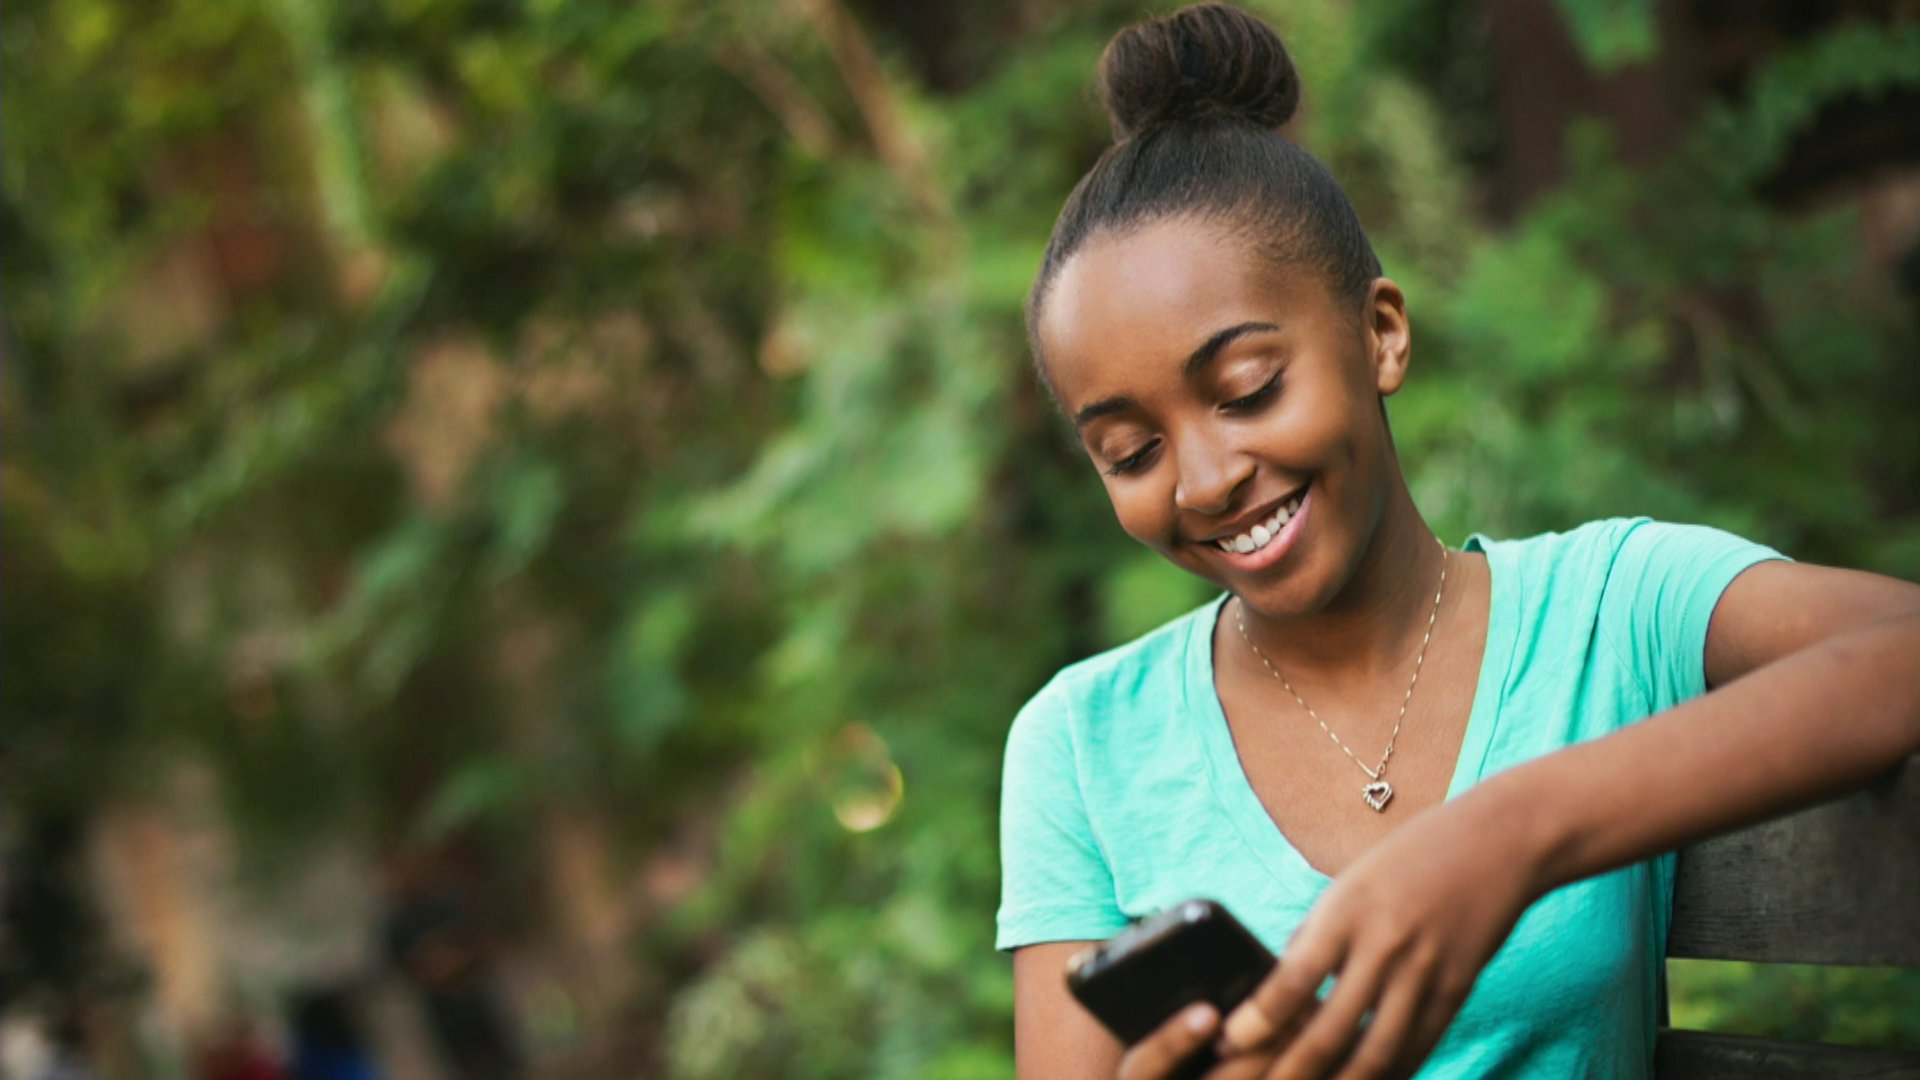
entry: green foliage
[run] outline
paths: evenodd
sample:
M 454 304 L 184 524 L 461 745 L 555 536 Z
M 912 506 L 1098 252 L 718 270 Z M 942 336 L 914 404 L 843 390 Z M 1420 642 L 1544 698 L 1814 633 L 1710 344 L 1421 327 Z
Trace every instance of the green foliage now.
M 992 951 L 999 751 L 1009 717 L 1054 669 L 1194 606 L 1205 589 L 1132 544 L 1029 373 L 1019 309 L 1054 212 L 1107 137 L 1083 92 L 1102 42 L 1133 9 L 1100 3 L 1012 36 L 965 87 L 937 95 L 888 52 L 867 72 L 803 5 L 284 1 L 130 9 L 97 0 L 39 0 L 0 11 L 7 363 L 0 373 L 9 600 L 4 631 L 7 807 L 32 813 L 128 797 L 172 754 L 211 760 L 253 850 L 294 850 L 340 831 L 375 849 L 409 838 L 478 837 L 505 893 L 535 895 L 543 882 L 526 823 L 559 806 L 608 822 L 622 866 L 689 844 L 699 880 L 646 918 L 639 953 L 675 981 L 636 993 L 667 1025 L 646 1059 L 669 1076 L 1003 1076 L 1010 1048 L 1008 965 Z M 1520 535 L 1620 512 L 1717 523 L 1806 558 L 1920 577 L 1920 438 L 1914 326 L 1859 261 L 1858 223 L 1837 212 L 1782 213 L 1752 191 L 1824 103 L 1920 83 L 1915 30 L 1835 29 L 1769 65 L 1665 164 L 1630 172 L 1595 127 L 1571 133 L 1572 179 L 1500 229 L 1473 213 L 1470 175 L 1431 91 L 1379 63 L 1447 13 L 1419 0 L 1359 11 L 1329 0 L 1263 3 L 1300 60 L 1312 102 L 1299 137 L 1340 174 L 1411 306 L 1418 368 L 1389 415 L 1417 500 L 1445 537 Z M 1913 1037 L 1887 1016 L 1919 998 L 1908 980 L 1824 975 L 1814 994 L 1731 968 L 1675 995 L 1689 1017 L 1866 1039 Z M 1580 42 L 1601 67 L 1643 57 L 1654 45 L 1653 5 L 1561 2 Z
M 1920 1014 L 1910 1006 L 1920 999 L 1920 972 L 1901 969 L 1840 969 L 1792 965 L 1765 965 L 1678 960 L 1669 962 L 1670 1008 L 1674 1026 L 1868 1047 L 1912 1048 L 1920 1045 Z
M 1637 61 L 1651 59 L 1658 47 L 1657 12 L 1654 0 L 1558 0 L 1557 6 L 1568 21 L 1575 38 L 1587 58 L 1597 70 L 1606 71 Z

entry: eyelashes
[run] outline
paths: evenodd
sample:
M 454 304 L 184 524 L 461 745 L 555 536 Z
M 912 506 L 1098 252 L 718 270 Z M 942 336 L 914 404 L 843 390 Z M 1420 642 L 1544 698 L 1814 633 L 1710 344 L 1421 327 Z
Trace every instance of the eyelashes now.
M 1281 373 L 1276 371 L 1260 388 L 1249 394 L 1237 399 L 1224 403 L 1222 407 L 1230 411 L 1245 411 L 1260 405 L 1275 394 L 1280 386 Z
M 1247 395 L 1222 403 L 1220 408 L 1230 413 L 1247 413 L 1255 410 L 1269 401 L 1279 391 L 1282 372 L 1276 371 L 1262 386 Z M 1161 440 L 1155 437 L 1138 451 L 1113 463 L 1104 470 L 1109 476 L 1121 476 L 1141 471 L 1149 464 L 1154 453 L 1158 450 Z
M 1105 470 L 1111 476 L 1119 476 L 1138 471 L 1145 466 L 1149 457 L 1158 447 L 1160 440 L 1155 438 L 1139 451 L 1114 463 Z

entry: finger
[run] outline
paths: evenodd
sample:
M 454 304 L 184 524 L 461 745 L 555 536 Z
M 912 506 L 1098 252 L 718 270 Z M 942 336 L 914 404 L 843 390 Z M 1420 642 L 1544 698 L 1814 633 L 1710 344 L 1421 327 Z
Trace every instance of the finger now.
M 1219 1014 L 1209 1003 L 1201 1002 L 1178 1012 L 1129 1049 L 1123 1057 L 1118 1072 L 1118 1080 L 1155 1080 L 1170 1075 L 1179 1064 L 1210 1041 L 1218 1026 Z
M 1333 991 L 1317 1014 L 1279 1057 L 1267 1075 L 1270 1080 L 1316 1080 L 1327 1075 L 1346 1054 L 1360 1034 L 1362 1019 L 1377 997 L 1381 973 L 1379 964 L 1350 963 L 1340 974 Z
M 1249 1047 L 1232 1042 L 1223 1034 L 1214 1044 L 1216 1055 L 1224 1059 L 1235 1060 L 1251 1055 L 1269 1063 L 1295 1039 L 1304 1027 L 1318 1014 L 1321 1004 L 1319 997 L 1312 997 L 1304 1007 L 1296 1011 L 1291 1019 L 1269 1029 L 1266 1037 Z M 1262 1066 L 1254 1075 L 1264 1073 L 1266 1065 Z
M 1253 993 L 1227 1016 L 1221 1043 L 1222 1056 L 1266 1046 L 1295 1033 L 1308 1021 L 1307 1013 L 1318 1001 L 1318 989 L 1344 958 L 1344 943 L 1320 944 L 1331 939 L 1312 935 L 1298 935 L 1273 971 L 1258 985 Z
M 1380 1001 L 1357 1044 L 1337 1075 L 1336 1080 L 1378 1080 L 1410 1074 L 1412 1070 L 1406 1061 L 1419 1005 L 1424 995 L 1423 980 L 1403 977 L 1390 980 L 1381 995 Z

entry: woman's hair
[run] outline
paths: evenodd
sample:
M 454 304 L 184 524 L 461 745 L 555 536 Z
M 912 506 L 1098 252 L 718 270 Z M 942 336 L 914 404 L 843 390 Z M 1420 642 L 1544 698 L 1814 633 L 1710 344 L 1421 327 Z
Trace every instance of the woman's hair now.
M 1110 41 L 1099 64 L 1100 93 L 1116 139 L 1071 193 L 1057 221 L 1027 305 L 1027 328 L 1036 363 L 1042 360 L 1037 334 L 1039 314 L 1058 269 L 1093 237 L 1185 214 L 1226 224 L 1276 265 L 1302 265 L 1322 276 L 1334 298 L 1359 304 L 1382 268 L 1349 200 L 1323 164 L 1277 131 L 1294 113 L 1300 93 L 1297 74 L 1281 40 L 1269 26 L 1247 13 L 1223 4 L 1205 3 L 1127 26 Z

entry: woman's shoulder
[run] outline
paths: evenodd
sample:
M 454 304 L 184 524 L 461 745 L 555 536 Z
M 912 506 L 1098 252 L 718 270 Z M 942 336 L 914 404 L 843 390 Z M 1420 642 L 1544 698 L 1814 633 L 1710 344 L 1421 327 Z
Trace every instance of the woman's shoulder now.
M 1054 683 L 1062 684 L 1081 694 L 1096 694 L 1117 689 L 1137 687 L 1141 682 L 1178 670 L 1196 632 L 1211 628 L 1211 621 L 1224 597 L 1216 596 L 1197 607 L 1173 618 L 1131 640 L 1068 665 L 1055 676 Z
M 1472 535 L 1464 547 L 1486 553 L 1488 559 L 1523 577 L 1537 579 L 1572 572 L 1582 577 L 1597 575 L 1603 579 L 1615 576 L 1622 570 L 1643 569 L 1662 563 L 1686 563 L 1733 554 L 1772 552 L 1735 533 L 1714 526 L 1658 520 L 1647 516 L 1599 518 L 1562 531 L 1550 531 L 1514 539 L 1494 540 L 1479 532 Z
M 1217 597 L 1139 636 L 1063 667 L 1030 699 L 1022 714 L 1037 712 L 1101 715 L 1179 693 L 1196 635 L 1204 637 L 1223 597 Z
M 1617 549 L 1622 541 L 1636 529 L 1646 525 L 1660 526 L 1665 524 L 1645 516 L 1595 519 L 1563 530 L 1551 530 L 1518 537 L 1496 539 L 1482 532 L 1474 532 L 1463 546 L 1466 550 L 1485 552 L 1491 557 L 1495 552 L 1505 559 L 1562 557 L 1575 551 Z
M 1755 563 L 1785 557 L 1771 548 L 1715 526 L 1669 522 L 1643 517 L 1595 520 L 1568 530 L 1507 541 L 1487 541 L 1483 544 L 1494 578 L 1497 603 L 1505 586 L 1504 608 L 1515 638 L 1535 642 L 1558 641 L 1573 649 L 1592 637 L 1604 638 L 1613 654 L 1627 658 L 1643 682 L 1676 688 L 1659 699 L 1665 701 L 1699 682 L 1706 630 L 1719 597 L 1734 577 Z
M 1186 713 L 1191 703 L 1190 684 L 1194 666 L 1211 658 L 1195 658 L 1195 643 L 1208 647 L 1219 597 L 1134 639 L 1066 666 L 1029 699 L 1014 717 L 1007 735 L 1005 762 L 1007 786 L 1028 791 L 1066 782 L 1069 777 L 1116 777 L 1131 771 L 1123 763 L 1162 759 L 1178 750 L 1187 726 L 1167 722 Z

